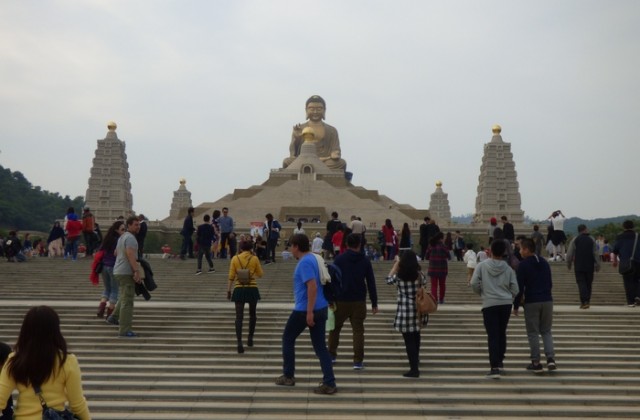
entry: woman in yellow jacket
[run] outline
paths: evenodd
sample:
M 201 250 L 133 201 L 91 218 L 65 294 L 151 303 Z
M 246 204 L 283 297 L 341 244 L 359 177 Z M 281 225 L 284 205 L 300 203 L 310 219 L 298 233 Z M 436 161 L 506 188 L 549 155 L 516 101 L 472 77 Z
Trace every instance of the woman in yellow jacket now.
M 42 420 L 42 408 L 40 398 L 35 391 L 35 386 L 40 388 L 42 397 L 48 407 L 62 411 L 68 400 L 69 408 L 78 419 L 85 420 L 91 419 L 87 403 L 83 394 L 81 374 L 77 359 L 73 354 L 67 352 L 66 342 L 60 331 L 60 321 L 58 315 L 52 308 L 45 306 L 38 306 L 30 309 L 25 316 L 14 351 L 9 357 L 0 374 L 0 401 L 6 401 L 15 388 L 19 390 L 18 403 L 14 419 L 19 420 Z
M 244 353 L 244 348 L 242 342 L 242 329 L 245 303 L 249 303 L 249 312 L 250 316 L 249 327 L 249 332 L 247 344 L 250 348 L 254 345 L 253 340 L 257 319 L 256 313 L 257 303 L 260 297 L 256 279 L 263 276 L 263 271 L 259 259 L 252 252 L 253 246 L 251 241 L 242 241 L 240 244 L 240 253 L 232 258 L 229 268 L 229 280 L 227 294 L 227 299 L 235 302 L 235 310 L 236 314 L 235 325 L 238 353 Z M 231 290 L 233 286 L 233 294 Z

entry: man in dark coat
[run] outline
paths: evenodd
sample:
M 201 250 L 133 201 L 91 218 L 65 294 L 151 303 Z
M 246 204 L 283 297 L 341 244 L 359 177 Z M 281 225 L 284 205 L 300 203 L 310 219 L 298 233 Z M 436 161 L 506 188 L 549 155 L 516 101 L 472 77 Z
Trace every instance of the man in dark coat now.
M 618 267 L 618 258 L 620 259 L 620 263 L 623 267 L 632 257 L 636 261 L 640 261 L 640 243 L 635 244 L 638 239 L 637 234 L 634 230 L 634 223 L 630 220 L 623 221 L 623 232 L 617 236 L 613 250 L 613 267 Z M 628 307 L 634 307 L 640 304 L 640 268 L 626 274 L 622 274 Z M 634 243 L 635 245 L 635 253 L 634 252 Z
M 189 258 L 195 258 L 193 251 L 193 243 L 192 236 L 195 230 L 193 219 L 194 211 L 194 207 L 189 207 L 187 216 L 185 218 L 183 223 L 183 227 L 180 233 L 183 237 L 182 245 L 181 247 L 180 258 L 184 260 L 188 252 Z
M 571 242 L 567 254 L 567 266 L 570 271 L 573 263 L 575 270 L 575 275 L 580 295 L 581 304 L 580 309 L 588 309 L 590 306 L 590 301 L 592 290 L 592 285 L 594 278 L 594 272 L 600 271 L 600 264 L 597 252 L 597 248 L 595 240 L 590 236 L 586 225 L 580 224 L 578 227 L 578 235 Z
M 506 216 L 501 216 L 501 220 L 503 224 L 503 231 L 505 239 L 506 239 L 511 243 L 513 243 L 515 239 L 514 227 L 513 226 L 508 220 Z

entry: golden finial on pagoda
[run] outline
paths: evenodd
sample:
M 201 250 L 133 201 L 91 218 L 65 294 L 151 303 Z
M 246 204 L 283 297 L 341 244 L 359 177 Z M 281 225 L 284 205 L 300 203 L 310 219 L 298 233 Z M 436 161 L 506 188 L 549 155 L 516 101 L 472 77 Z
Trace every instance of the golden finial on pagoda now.
M 315 140 L 315 135 L 314 130 L 310 127 L 305 127 L 302 131 L 302 137 L 305 143 L 306 142 L 314 142 Z
M 443 184 L 442 181 L 439 180 L 435 182 L 437 183 L 435 184 L 437 188 L 441 188 Z
M 186 184 L 186 180 L 185 178 L 181 178 L 179 181 L 179 182 L 181 185 L 185 185 Z
M 115 131 L 117 129 L 117 125 L 115 121 L 109 121 L 107 125 L 109 131 Z
M 500 125 L 496 124 L 497 125 L 493 125 L 492 129 L 493 135 L 500 134 L 502 129 Z

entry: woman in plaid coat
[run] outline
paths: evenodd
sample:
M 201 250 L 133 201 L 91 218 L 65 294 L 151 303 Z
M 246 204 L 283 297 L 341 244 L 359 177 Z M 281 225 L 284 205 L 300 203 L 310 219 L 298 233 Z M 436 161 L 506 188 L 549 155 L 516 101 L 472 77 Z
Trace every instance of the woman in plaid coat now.
M 398 331 L 402 333 L 410 366 L 410 370 L 402 375 L 405 377 L 410 377 L 415 378 L 419 377 L 419 353 L 421 336 L 420 335 L 420 328 L 428 322 L 428 315 L 418 318 L 415 298 L 417 289 L 422 286 L 426 286 L 426 280 L 421 272 L 421 268 L 418 263 L 416 254 L 412 250 L 408 250 L 403 253 L 402 257 L 395 257 L 395 263 L 387 278 L 387 284 L 396 284 L 398 292 L 396 316 L 394 322 L 394 328 Z

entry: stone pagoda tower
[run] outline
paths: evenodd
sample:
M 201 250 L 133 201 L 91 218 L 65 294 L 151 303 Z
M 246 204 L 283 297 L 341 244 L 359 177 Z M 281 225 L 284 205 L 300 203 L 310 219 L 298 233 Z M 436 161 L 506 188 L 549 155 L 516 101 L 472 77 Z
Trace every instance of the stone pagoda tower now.
M 442 181 L 436 181 L 436 191 L 430 195 L 429 213 L 431 218 L 436 220 L 436 223 L 440 225 L 447 225 L 451 223 L 451 212 L 448 198 L 448 194 L 443 192 L 442 187 Z
M 488 224 L 491 217 L 495 217 L 499 220 L 501 216 L 507 216 L 510 222 L 516 225 L 524 223 L 524 213 L 521 207 L 521 199 L 513 155 L 511 151 L 511 144 L 503 141 L 501 135 L 501 128 L 498 124 L 492 127 L 493 135 L 491 141 L 484 145 L 484 153 L 480 170 L 474 218 L 474 223 L 481 224 Z
M 179 180 L 180 184 L 178 190 L 174 191 L 170 212 L 170 218 L 178 218 L 186 216 L 186 210 L 190 207 L 192 207 L 191 192 L 186 189 L 186 180 L 183 178 Z
M 102 226 L 104 231 L 120 216 L 127 217 L 132 214 L 132 199 L 130 177 L 125 149 L 125 142 L 118 139 L 116 132 L 117 124 L 111 120 L 108 124 L 108 132 L 105 138 L 97 141 L 97 147 L 90 174 L 85 200 L 85 205 L 90 208 L 98 223 Z

